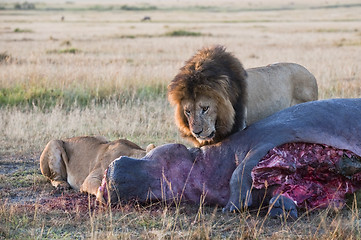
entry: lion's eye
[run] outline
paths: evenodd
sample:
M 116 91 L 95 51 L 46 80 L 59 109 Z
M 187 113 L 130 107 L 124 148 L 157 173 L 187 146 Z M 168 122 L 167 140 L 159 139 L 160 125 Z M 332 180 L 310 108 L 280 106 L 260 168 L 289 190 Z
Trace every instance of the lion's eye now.
M 209 106 L 204 106 L 206 107 L 202 107 L 202 113 L 206 113 L 209 109 Z
M 190 110 L 184 110 L 185 113 L 188 117 L 190 114 Z

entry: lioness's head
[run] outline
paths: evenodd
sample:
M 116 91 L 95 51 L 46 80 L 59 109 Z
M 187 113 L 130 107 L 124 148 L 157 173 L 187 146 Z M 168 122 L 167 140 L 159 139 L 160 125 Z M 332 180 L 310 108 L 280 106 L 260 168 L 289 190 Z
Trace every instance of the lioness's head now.
M 221 46 L 216 46 L 202 49 L 188 61 L 168 86 L 168 99 L 175 107 L 175 119 L 178 127 L 183 136 L 188 138 L 197 146 L 201 146 L 219 141 L 228 136 L 234 126 L 236 113 L 235 105 L 240 103 L 245 105 L 245 96 L 244 92 L 246 87 L 245 82 L 246 73 L 241 64 L 232 54 L 225 52 L 225 48 Z

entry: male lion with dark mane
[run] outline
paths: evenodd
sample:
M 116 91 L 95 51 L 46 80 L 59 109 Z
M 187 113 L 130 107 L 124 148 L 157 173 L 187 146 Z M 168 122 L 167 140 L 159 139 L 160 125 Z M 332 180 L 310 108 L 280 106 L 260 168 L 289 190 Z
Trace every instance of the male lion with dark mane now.
M 175 106 L 175 120 L 181 134 L 198 147 L 219 142 L 231 134 L 243 129 L 249 125 L 278 111 L 296 104 L 318 99 L 318 89 L 315 77 L 303 66 L 293 63 L 279 63 L 257 68 L 253 68 L 245 70 L 239 60 L 222 46 L 215 46 L 201 49 L 185 63 L 168 87 L 168 98 L 171 104 Z
M 62 140 L 52 140 L 47 144 L 40 157 L 40 166 L 42 174 L 50 180 L 52 185 L 57 188 L 71 188 L 92 194 L 97 196 L 101 202 L 103 198 L 99 198 L 98 190 L 101 184 L 104 172 L 112 161 L 121 156 L 125 156 L 139 158 L 145 156 L 146 152 L 154 148 L 153 144 L 149 144 L 146 151 L 134 143 L 124 139 L 115 140 L 110 142 L 105 137 L 99 136 L 84 136 L 80 137 L 75 137 Z

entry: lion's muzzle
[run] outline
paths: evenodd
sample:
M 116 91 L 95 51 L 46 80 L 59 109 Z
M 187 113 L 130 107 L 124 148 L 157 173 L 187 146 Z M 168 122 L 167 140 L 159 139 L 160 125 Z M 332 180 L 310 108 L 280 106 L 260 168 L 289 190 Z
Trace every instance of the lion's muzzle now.
M 203 136 L 202 137 L 202 132 L 198 133 L 194 133 L 193 131 L 193 135 L 198 139 L 202 141 L 209 141 L 213 139 L 215 135 L 215 131 L 212 131 L 209 135 Z

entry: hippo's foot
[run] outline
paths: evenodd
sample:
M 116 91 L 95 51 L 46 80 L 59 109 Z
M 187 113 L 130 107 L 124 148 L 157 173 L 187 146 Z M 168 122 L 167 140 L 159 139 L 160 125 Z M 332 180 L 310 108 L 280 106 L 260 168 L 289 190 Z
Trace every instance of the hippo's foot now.
M 245 210 L 252 205 L 252 199 L 250 193 L 250 191 L 247 191 L 246 194 L 239 194 L 239 192 L 234 193 L 236 194 L 231 194 L 231 196 L 228 202 L 224 208 L 221 210 L 224 212 L 239 212 Z
M 238 211 L 236 212 L 240 211 L 240 209 L 239 204 L 235 204 L 232 202 L 230 200 L 222 210 L 223 213 L 230 212 L 234 212 Z
M 269 211 L 269 216 L 273 218 L 274 218 L 278 217 L 284 219 L 288 219 L 289 217 L 292 219 L 297 219 L 298 217 L 297 211 L 297 207 L 293 200 L 287 197 L 283 196 L 275 196 L 270 200 L 269 205 L 270 210 Z

